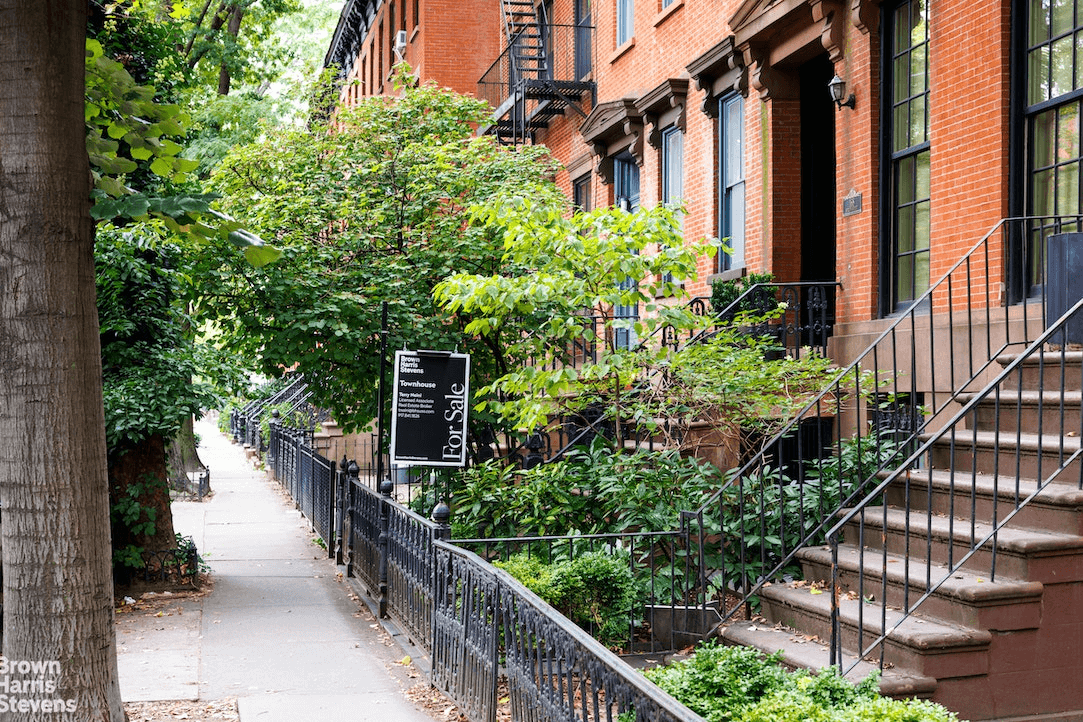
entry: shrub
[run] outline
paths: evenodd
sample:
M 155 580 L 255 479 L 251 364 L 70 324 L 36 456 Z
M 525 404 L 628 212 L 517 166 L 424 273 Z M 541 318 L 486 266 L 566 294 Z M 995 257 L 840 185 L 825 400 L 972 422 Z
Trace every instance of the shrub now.
M 839 455 L 816 462 L 807 462 L 803 481 L 799 484 L 776 469 L 764 469 L 729 487 L 723 495 L 722 533 L 727 538 L 727 579 L 741 583 L 757 581 L 779 564 L 787 553 L 795 548 L 808 536 L 810 546 L 824 543 L 826 528 L 809 536 L 846 499 L 857 491 L 885 461 L 898 452 L 897 444 L 889 434 L 855 437 L 841 442 Z M 781 572 L 796 574 L 801 573 L 797 564 Z M 708 564 L 717 568 L 717 560 L 709 557 Z M 744 550 L 740 555 L 732 552 L 738 549 Z
M 937 722 L 953 722 L 957 717 L 939 705 L 921 700 L 895 700 L 881 697 L 878 692 L 878 676 L 873 674 L 857 685 L 839 676 L 837 669 L 828 668 L 814 674 L 804 670 L 789 672 L 779 666 L 779 655 L 764 656 L 754 649 L 741 647 L 725 647 L 710 643 L 700 646 L 692 657 L 684 661 L 647 671 L 646 677 L 709 722 Z
M 610 533 L 634 530 L 658 531 L 678 528 L 680 510 L 697 508 L 704 498 L 722 485 L 723 476 L 714 466 L 672 451 L 614 454 L 611 448 L 599 441 L 592 448 L 573 451 L 568 459 L 522 471 L 490 462 L 464 470 L 452 485 L 453 538 L 496 538 L 584 533 Z
M 756 284 L 771 284 L 774 278 L 772 273 L 753 273 L 739 279 L 727 281 L 717 281 L 712 284 L 711 303 L 713 312 L 717 315 L 724 311 L 749 289 Z M 740 306 L 732 310 L 731 314 L 746 312 L 761 314 L 768 311 L 776 304 L 775 299 L 778 287 L 771 285 L 764 285 L 755 293 L 744 299 Z
M 644 594 L 635 580 L 630 567 L 628 554 L 617 551 L 594 551 L 569 559 L 547 564 L 534 557 L 519 555 L 495 564 L 509 573 L 549 604 L 579 626 L 592 633 L 599 641 L 608 646 L 619 646 L 628 640 L 631 625 L 635 623 L 644 603 Z

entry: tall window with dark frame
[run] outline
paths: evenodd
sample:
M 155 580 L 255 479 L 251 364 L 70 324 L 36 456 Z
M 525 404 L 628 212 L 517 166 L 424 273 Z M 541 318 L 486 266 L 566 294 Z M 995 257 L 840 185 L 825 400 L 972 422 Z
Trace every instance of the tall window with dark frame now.
M 683 183 L 684 177 L 684 157 L 683 148 L 684 134 L 679 127 L 670 127 L 663 131 L 661 139 L 661 165 L 662 175 L 661 202 L 671 204 L 680 204 L 684 197 Z M 666 273 L 662 279 L 666 282 L 673 282 L 672 274 Z M 678 216 L 679 221 L 683 230 L 683 216 Z
M 616 0 L 616 45 L 619 47 L 630 40 L 634 35 L 634 0 Z
M 591 209 L 591 176 L 589 173 L 573 180 L 572 184 L 573 200 L 573 205 L 576 210 L 588 213 Z
M 929 137 L 928 0 L 908 0 L 896 6 L 889 14 L 888 32 L 890 57 L 887 71 L 890 79 L 889 142 L 891 250 L 891 277 L 894 309 L 905 308 L 928 289 L 930 281 L 930 144 Z
M 536 6 L 537 20 L 541 37 L 540 41 L 545 57 L 544 78 L 548 80 L 554 80 L 554 68 L 556 57 L 554 50 L 553 23 L 553 0 L 544 0 Z
M 575 71 L 577 80 L 582 80 L 592 73 L 592 27 L 591 0 L 575 0 L 575 21 L 576 25 L 575 46 Z
M 683 188 L 684 165 L 683 156 L 683 144 L 684 136 L 680 128 L 672 127 L 663 130 L 661 139 L 662 169 L 662 188 L 661 199 L 663 203 L 680 203 L 684 197 Z
M 616 205 L 627 212 L 633 212 L 639 209 L 640 201 L 640 182 L 639 167 L 631 155 L 624 153 L 614 158 L 614 192 Z M 614 329 L 614 347 L 620 349 L 630 349 L 636 344 L 635 330 L 629 328 Z M 613 308 L 613 316 L 615 320 L 638 319 L 638 304 L 618 305 Z M 626 290 L 636 287 L 637 279 L 626 278 L 618 280 L 618 287 Z
M 1027 0 L 1028 13 L 1026 62 L 1027 74 L 1026 121 L 1028 145 L 1028 215 L 1045 217 L 1034 223 L 1030 231 L 1029 281 L 1032 286 L 1040 282 L 1045 237 L 1055 231 L 1079 231 L 1082 150 L 1080 128 L 1083 104 L 1083 4 L 1078 0 Z M 1066 217 L 1078 217 L 1075 221 L 1059 222 Z
M 724 240 L 729 251 L 717 255 L 717 272 L 744 267 L 745 223 L 744 117 L 744 99 L 739 93 L 732 93 L 719 98 L 718 127 L 718 208 L 719 212 L 718 227 L 719 237 Z

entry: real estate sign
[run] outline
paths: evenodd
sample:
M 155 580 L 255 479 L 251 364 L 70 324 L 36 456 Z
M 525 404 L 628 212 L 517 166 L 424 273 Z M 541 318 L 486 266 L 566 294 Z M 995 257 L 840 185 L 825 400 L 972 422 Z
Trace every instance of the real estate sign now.
M 469 394 L 469 355 L 434 351 L 400 351 L 396 352 L 395 359 L 390 462 L 394 464 L 408 464 L 424 466 L 465 466 L 466 441 Z

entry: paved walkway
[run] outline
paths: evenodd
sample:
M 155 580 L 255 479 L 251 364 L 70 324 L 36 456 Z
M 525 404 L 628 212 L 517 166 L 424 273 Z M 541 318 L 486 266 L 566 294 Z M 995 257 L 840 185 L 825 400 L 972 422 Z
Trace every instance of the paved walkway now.
M 118 614 L 118 641 L 121 691 L 124 701 L 237 699 L 242 722 L 296 722 L 300 720 L 334 720 L 338 722 L 431 722 L 431 718 L 404 698 L 403 691 L 421 681 L 416 670 L 402 659 L 404 655 L 351 592 L 301 516 L 278 488 L 245 460 L 242 450 L 228 441 L 210 422 L 199 422 L 195 430 L 201 437 L 200 456 L 211 469 L 214 497 L 205 503 L 173 503 L 176 532 L 192 536 L 213 573 L 213 592 L 197 597 L 155 598 L 153 608 Z

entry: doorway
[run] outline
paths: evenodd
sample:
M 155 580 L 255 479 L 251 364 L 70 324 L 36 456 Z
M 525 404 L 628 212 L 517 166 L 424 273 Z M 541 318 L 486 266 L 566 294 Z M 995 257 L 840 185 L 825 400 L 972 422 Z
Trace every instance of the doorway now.
M 835 117 L 837 110 L 829 94 L 828 85 L 834 74 L 834 66 L 827 54 L 822 54 L 799 66 L 800 97 L 801 251 L 801 281 L 833 283 L 836 279 L 836 172 Z M 799 301 L 801 310 L 799 322 L 802 345 L 824 346 L 834 324 L 835 286 L 802 288 Z

